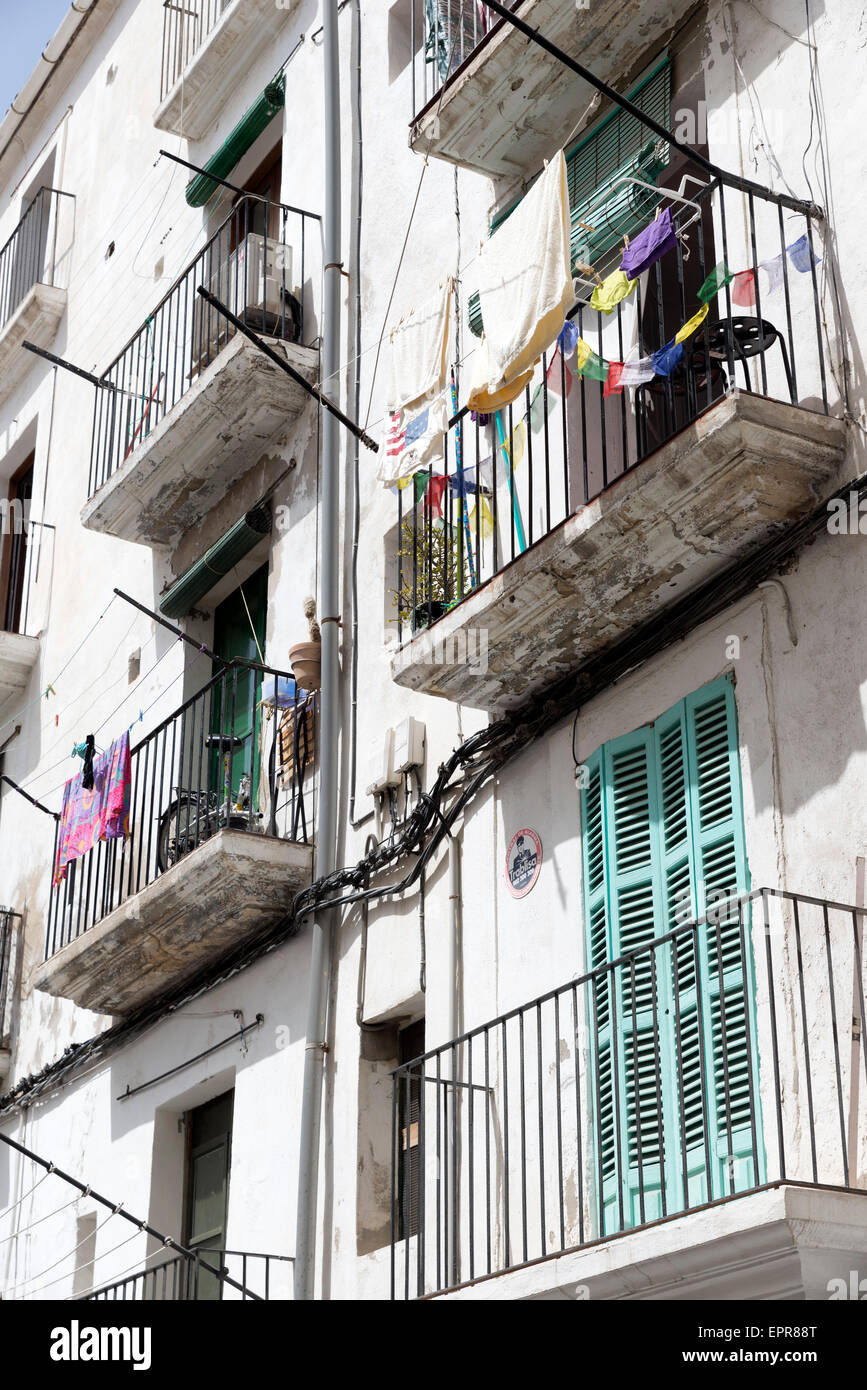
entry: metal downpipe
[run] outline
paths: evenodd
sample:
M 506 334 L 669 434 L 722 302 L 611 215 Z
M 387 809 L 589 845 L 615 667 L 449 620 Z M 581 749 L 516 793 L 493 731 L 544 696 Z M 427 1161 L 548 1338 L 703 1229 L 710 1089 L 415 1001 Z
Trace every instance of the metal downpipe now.
M 321 421 L 321 501 L 320 604 L 322 639 L 322 682 L 320 702 L 320 784 L 315 866 L 316 879 L 333 871 L 336 865 L 339 724 L 340 720 L 338 647 L 339 589 L 339 441 L 337 420 L 325 409 Z M 314 1299 L 322 1093 L 333 948 L 334 912 L 318 913 L 313 923 L 302 1101 L 296 1225 L 295 1300 Z M 341 197 L 338 0 L 323 0 L 324 133 L 325 173 L 323 325 L 322 375 L 323 389 L 332 399 L 339 397 L 339 345 L 341 277 Z

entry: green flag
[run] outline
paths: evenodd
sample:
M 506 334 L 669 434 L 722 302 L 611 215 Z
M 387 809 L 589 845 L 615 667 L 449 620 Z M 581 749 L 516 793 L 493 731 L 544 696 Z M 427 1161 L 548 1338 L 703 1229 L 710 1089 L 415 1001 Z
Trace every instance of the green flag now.
M 708 302 L 735 277 L 722 260 L 714 268 L 702 284 L 697 295 L 698 299 L 704 303 Z

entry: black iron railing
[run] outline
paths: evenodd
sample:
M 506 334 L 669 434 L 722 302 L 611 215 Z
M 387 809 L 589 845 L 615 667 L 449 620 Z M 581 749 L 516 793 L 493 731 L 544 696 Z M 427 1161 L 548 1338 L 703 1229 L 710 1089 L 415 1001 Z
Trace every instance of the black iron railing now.
M 12 317 L 30 289 L 38 283 L 54 286 L 57 264 L 57 241 L 62 200 L 66 199 L 71 207 L 72 196 L 43 186 L 32 200 L 12 234 L 0 251 L 0 332 Z
M 718 906 L 708 916 L 676 926 L 657 939 L 398 1068 L 393 1075 L 392 1297 L 408 1298 L 442 1290 L 783 1181 L 850 1189 L 867 1112 L 867 1053 L 863 1036 L 865 981 L 862 945 L 864 909 L 763 888 Z
M 493 27 L 501 22 L 482 0 L 425 0 L 420 16 L 416 5 L 411 8 L 411 50 L 413 54 L 412 81 L 413 114 L 417 113 L 438 94 L 443 85 L 452 77 Z M 522 0 L 516 0 L 510 8 L 518 8 Z
M 14 1000 L 14 984 L 20 935 L 21 914 L 5 908 L 0 908 L 0 1049 L 8 1047 L 12 1031 Z
M 218 23 L 232 0 L 163 0 L 164 15 L 163 28 L 160 101 L 164 100 L 168 94 L 189 66 L 199 49 Z
M 59 827 L 56 835 L 45 949 L 47 959 L 224 828 L 253 834 L 264 833 L 307 844 L 311 835 L 311 787 L 314 759 L 315 697 L 296 690 L 292 678 L 271 668 L 238 660 L 227 663 L 206 685 L 132 748 L 129 837 L 101 840 L 81 858 L 70 860 L 61 879 L 57 874 Z
M 442 440 L 442 456 L 397 490 L 395 619 L 400 643 L 433 622 L 596 497 L 736 387 L 827 414 L 832 383 L 826 371 L 818 262 L 823 253 L 816 209 L 782 195 L 749 193 L 715 179 L 678 185 L 684 200 L 671 201 L 674 223 L 684 237 L 635 282 L 634 290 L 607 316 L 590 307 L 594 283 L 580 257 L 572 264 L 577 298 L 569 317 L 581 338 L 602 362 L 643 362 L 667 345 L 703 305 L 697 294 L 720 262 L 734 272 L 751 272 L 710 295 L 709 315 L 685 341 L 682 361 L 666 375 L 658 371 L 642 383 L 613 393 L 608 382 L 578 371 L 578 357 L 557 347 L 543 356 L 533 382 L 513 404 L 492 416 L 475 418 L 464 412 Z M 593 259 L 595 273 L 603 278 L 620 265 L 623 241 Z M 473 374 L 468 358 L 473 338 L 464 334 L 464 371 Z M 598 238 L 607 207 L 602 206 L 593 225 Z M 472 288 L 471 267 L 462 279 L 465 293 Z
M 88 495 L 93 495 L 160 423 L 235 335 L 237 330 L 196 292 L 200 286 L 209 291 L 247 326 L 266 337 L 301 342 L 304 329 L 304 300 L 307 281 L 310 223 L 318 221 L 317 215 L 253 195 L 242 198 L 229 216 L 176 281 L 101 378 L 116 390 L 98 390 L 96 396 Z
M 113 1282 L 80 1296 L 86 1301 L 208 1301 L 224 1299 L 243 1301 L 266 1301 L 289 1298 L 287 1272 L 290 1276 L 294 1257 L 206 1248 L 202 1247 L 189 1254 L 177 1254 L 149 1265 Z
M 28 519 L 29 502 L 21 503 L 15 498 L 8 501 L 0 499 L 0 534 L 11 536 L 5 607 L 2 613 L 2 630 L 29 636 L 36 636 L 40 619 L 34 601 L 35 593 L 44 567 L 50 568 L 52 557 L 50 548 L 53 544 L 55 528 L 49 524 Z

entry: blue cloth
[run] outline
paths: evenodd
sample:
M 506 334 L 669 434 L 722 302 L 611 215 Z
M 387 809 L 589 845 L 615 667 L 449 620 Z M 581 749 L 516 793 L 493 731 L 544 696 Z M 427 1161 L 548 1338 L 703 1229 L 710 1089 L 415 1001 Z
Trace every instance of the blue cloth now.
M 676 343 L 673 338 L 669 343 L 653 353 L 651 357 L 651 364 L 656 374 L 665 377 L 670 375 L 681 363 L 684 357 L 684 343 Z

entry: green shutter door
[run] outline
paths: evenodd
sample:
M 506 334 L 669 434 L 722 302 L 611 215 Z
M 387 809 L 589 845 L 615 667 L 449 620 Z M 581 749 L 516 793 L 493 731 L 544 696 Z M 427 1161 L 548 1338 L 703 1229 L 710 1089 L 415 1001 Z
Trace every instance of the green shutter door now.
M 231 1139 L 234 1093 L 231 1091 L 195 1109 L 189 1115 L 189 1152 L 188 1159 L 186 1244 L 189 1249 L 207 1251 L 225 1251 L 228 1204 L 228 1190 L 231 1150 Z M 194 1265 L 190 1272 L 191 1281 L 189 1295 L 200 1300 L 218 1300 L 221 1296 L 221 1286 L 217 1276 L 199 1269 L 197 1279 Z M 220 1267 L 220 1255 L 202 1254 L 207 1263 L 216 1267 Z
M 747 970 L 744 978 L 741 931 L 736 918 L 721 925 L 719 953 L 714 926 L 698 932 L 701 989 L 697 988 L 695 936 L 688 932 L 634 964 L 622 964 L 598 983 L 590 1008 L 597 1013 L 591 1075 L 601 1199 L 600 1229 L 612 1232 L 758 1182 L 755 1154 L 759 1154 L 752 973 L 744 923 Z M 650 726 L 607 744 L 590 759 L 582 809 L 589 962 L 594 969 L 704 913 L 717 897 L 748 891 L 741 807 L 734 698 L 729 680 L 721 680 L 683 701 Z
M 260 662 L 259 647 L 264 652 L 266 627 L 268 566 L 264 565 L 243 583 L 243 596 L 240 587 L 214 610 L 214 651 L 219 660 L 213 665 L 214 676 L 222 669 L 222 662 L 238 658 L 256 663 Z M 220 687 L 216 687 L 212 718 L 212 732 L 226 736 L 230 733 L 244 741 L 234 752 L 232 762 L 232 792 L 236 795 L 242 775 L 252 773 L 252 793 L 255 806 L 259 779 L 259 759 L 257 755 L 258 701 L 262 675 L 248 669 L 236 668 L 236 675 L 229 674 L 225 686 L 225 700 L 220 700 Z M 211 785 L 222 795 L 224 775 L 222 759 L 215 755 L 212 760 Z

